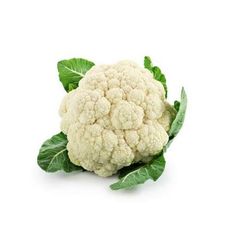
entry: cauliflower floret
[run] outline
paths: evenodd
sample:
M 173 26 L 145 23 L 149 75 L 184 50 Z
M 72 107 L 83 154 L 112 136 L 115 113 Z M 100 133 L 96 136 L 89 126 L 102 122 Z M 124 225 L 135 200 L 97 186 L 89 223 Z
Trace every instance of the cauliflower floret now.
M 147 124 L 143 124 L 141 128 L 138 130 L 139 138 L 140 138 L 139 142 L 137 146 L 137 149 L 141 155 L 146 157 L 149 156 L 156 154 L 154 153 L 159 153 L 167 143 L 168 141 L 168 136 L 166 132 L 163 127 L 159 124 L 157 122 L 153 124 L 152 121 L 148 121 L 148 123 Z
M 107 65 L 93 66 L 85 75 L 81 80 L 78 88 L 68 93 L 62 101 L 59 112 L 62 119 L 61 124 L 61 130 L 67 135 L 68 141 L 67 147 L 70 160 L 76 165 L 81 165 L 85 170 L 93 171 L 100 176 L 109 176 L 114 174 L 123 167 L 139 161 L 149 162 L 152 156 L 162 151 L 169 138 L 167 132 L 175 115 L 175 111 L 165 100 L 165 92 L 161 83 L 153 79 L 152 74 L 147 70 L 130 61 L 122 61 L 113 65 Z
M 137 129 L 142 124 L 143 120 L 144 112 L 142 108 L 138 106 L 131 102 L 124 101 L 120 101 L 118 104 L 113 107 L 113 110 L 110 115 L 111 121 L 115 129 Z
M 175 118 L 175 117 L 177 113 L 176 111 L 169 103 L 165 102 L 165 109 L 161 117 L 161 118 L 158 119 L 158 123 L 162 125 L 164 129 L 168 132 L 170 129 L 171 124 Z

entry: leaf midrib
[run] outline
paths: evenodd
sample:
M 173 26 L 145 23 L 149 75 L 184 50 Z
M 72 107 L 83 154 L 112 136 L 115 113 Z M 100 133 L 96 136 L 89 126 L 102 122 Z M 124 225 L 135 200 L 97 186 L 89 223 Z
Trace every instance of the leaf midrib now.
M 83 75 L 82 73 L 75 70 L 64 65 L 63 64 L 64 68 L 65 68 L 74 73 L 81 76 L 82 77 L 84 77 L 84 73 Z
M 65 148 L 63 149 L 54 155 L 49 164 L 47 168 L 48 171 L 50 167 L 56 157 L 62 153 L 68 150 Z
M 142 167 L 129 173 L 125 176 L 121 182 L 121 184 L 127 179 L 129 175 L 134 174 L 140 172 L 140 169 L 143 168 L 146 172 L 149 176 L 149 174 L 148 171 L 146 167 Z

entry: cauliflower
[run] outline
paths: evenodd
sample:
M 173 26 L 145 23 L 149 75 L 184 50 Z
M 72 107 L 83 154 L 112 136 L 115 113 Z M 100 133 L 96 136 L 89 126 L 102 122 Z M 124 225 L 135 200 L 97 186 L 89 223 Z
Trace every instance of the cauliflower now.
M 164 146 L 168 143 L 169 137 L 167 133 L 176 114 L 175 109 L 165 101 L 165 91 L 162 84 L 154 79 L 152 74 L 149 70 L 145 69 L 130 61 L 122 61 L 112 65 L 101 65 L 93 66 L 84 76 L 80 81 L 78 87 L 67 94 L 62 101 L 59 112 L 61 117 L 61 129 L 63 133 L 67 135 L 68 142 L 67 147 L 69 157 L 71 162 L 89 171 L 93 171 L 100 176 L 106 177 L 114 174 L 120 169 L 124 167 L 140 161 L 145 162 L 149 162 L 152 156 L 161 152 Z
M 143 183 L 150 179 L 155 181 L 162 175 L 166 163 L 164 154 L 178 134 L 183 125 L 187 107 L 187 96 L 184 88 L 181 89 L 180 101 L 176 100 L 172 106 L 166 100 L 168 90 L 165 77 L 158 66 L 154 66 L 150 57 L 144 56 L 144 69 L 130 61 L 122 61 L 116 64 L 95 66 L 94 62 L 81 58 L 75 58 L 59 61 L 57 65 L 60 82 L 68 93 L 62 101 L 59 112 L 61 117 L 61 131 L 45 141 L 41 146 L 37 158 L 37 162 L 41 169 L 47 172 L 63 171 L 67 172 L 88 170 L 94 172 L 100 176 L 107 177 L 119 172 L 119 180 L 109 186 L 113 190 L 130 188 Z

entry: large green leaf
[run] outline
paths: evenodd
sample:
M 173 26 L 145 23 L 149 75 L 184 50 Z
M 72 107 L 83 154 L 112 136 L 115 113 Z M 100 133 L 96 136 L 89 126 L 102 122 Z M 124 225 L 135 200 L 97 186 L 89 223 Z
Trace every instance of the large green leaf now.
M 55 172 L 61 170 L 66 171 L 64 172 L 69 172 L 77 170 L 82 170 L 82 167 L 74 165 L 70 160 L 68 156 L 68 152 L 66 148 L 68 142 L 67 139 L 66 135 L 61 132 L 53 136 L 49 139 L 44 142 L 41 147 L 39 151 L 38 158 L 37 157 L 38 164 L 44 171 L 49 172 Z
M 151 162 L 146 164 L 144 164 L 131 170 L 123 176 L 124 175 L 121 175 L 121 179 L 117 182 L 111 185 L 110 187 L 112 190 L 116 190 L 128 188 L 131 188 L 139 184 L 141 184 L 150 179 L 154 180 L 155 181 L 160 177 L 164 170 L 165 166 L 165 160 L 163 155 L 162 153 L 159 155 L 155 156 Z M 124 168 L 124 172 L 128 171 Z
M 183 125 L 185 117 L 185 115 L 187 107 L 187 96 L 185 91 L 184 88 L 182 88 L 181 93 L 181 98 L 180 102 L 175 101 L 175 103 L 174 105 L 176 109 L 178 109 L 177 115 L 176 116 L 174 120 L 171 125 L 171 127 L 169 131 L 169 135 L 170 137 L 174 137 L 178 134 L 180 130 Z
M 129 166 L 124 167 L 118 171 L 118 175 L 119 179 L 123 178 L 124 177 L 129 173 L 140 168 L 141 167 L 142 167 L 147 163 L 144 163 L 140 161 L 140 162 L 132 164 Z
M 161 82 L 165 90 L 165 97 L 167 97 L 167 90 L 166 79 L 164 75 L 161 71 L 159 67 L 155 66 L 153 66 L 151 58 L 149 56 L 145 56 L 144 59 L 144 67 L 150 71 L 153 75 L 154 79 L 155 79 L 160 82 Z
M 170 145 L 179 132 L 183 125 L 187 108 L 187 96 L 185 91 L 184 88 L 182 88 L 181 93 L 181 99 L 179 103 L 179 101 L 175 101 L 174 104 L 174 108 L 176 109 L 177 113 L 175 118 L 171 125 L 171 127 L 168 134 L 169 136 L 169 141 L 165 147 L 164 146 L 164 151 L 166 151 L 166 150 Z
M 80 58 L 74 58 L 72 59 L 59 61 L 57 65 L 57 69 L 58 67 L 60 81 L 61 81 L 66 91 L 68 92 L 78 87 L 79 81 L 83 78 L 85 74 L 94 64 L 93 62 Z

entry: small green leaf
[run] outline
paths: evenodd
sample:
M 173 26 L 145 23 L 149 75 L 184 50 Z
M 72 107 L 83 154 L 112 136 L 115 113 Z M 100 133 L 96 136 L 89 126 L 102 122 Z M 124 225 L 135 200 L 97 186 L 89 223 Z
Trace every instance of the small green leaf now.
M 155 65 L 152 69 L 153 73 L 155 79 L 160 81 L 161 76 L 162 74 L 160 68 L 156 66 Z
M 144 67 L 150 71 L 153 75 L 154 79 L 155 79 L 160 82 L 161 82 L 165 90 L 165 97 L 167 97 L 167 88 L 166 79 L 164 75 L 161 71 L 159 67 L 155 66 L 153 66 L 151 59 L 149 56 L 145 56 L 144 59 Z
M 78 87 L 79 81 L 83 78 L 85 74 L 94 64 L 93 62 L 80 58 L 74 58 L 72 59 L 59 61 L 57 65 L 57 69 L 58 67 L 60 81 L 61 81 L 66 91 L 68 92 Z
M 180 102 L 176 100 L 175 102 L 174 100 L 174 107 L 177 112 L 179 111 L 180 103 Z
M 68 142 L 67 139 L 66 135 L 61 132 L 60 132 L 44 142 L 41 147 L 37 158 L 38 165 L 45 171 L 48 172 L 55 172 L 60 170 L 64 170 L 65 172 L 69 172 L 77 170 L 83 170 L 82 167 L 74 165 L 70 160 L 68 156 L 68 152 L 66 148 Z
M 117 182 L 109 186 L 112 190 L 116 190 L 128 188 L 131 188 L 139 184 L 143 184 L 147 180 L 151 179 L 155 181 L 160 177 L 164 170 L 165 166 L 165 160 L 163 155 L 161 152 L 161 155 L 156 155 L 150 163 L 144 164 L 139 167 L 135 168 L 128 173 L 124 176 Z
M 68 88 L 68 92 L 70 92 L 72 90 L 77 88 L 77 84 L 73 83 L 69 83 Z
M 149 56 L 145 56 L 144 59 L 144 67 L 152 72 L 152 67 L 153 69 L 151 58 Z
M 167 98 L 168 89 L 167 88 L 165 75 L 163 74 L 162 73 L 159 79 L 159 80 L 162 84 L 165 90 L 165 97 Z

